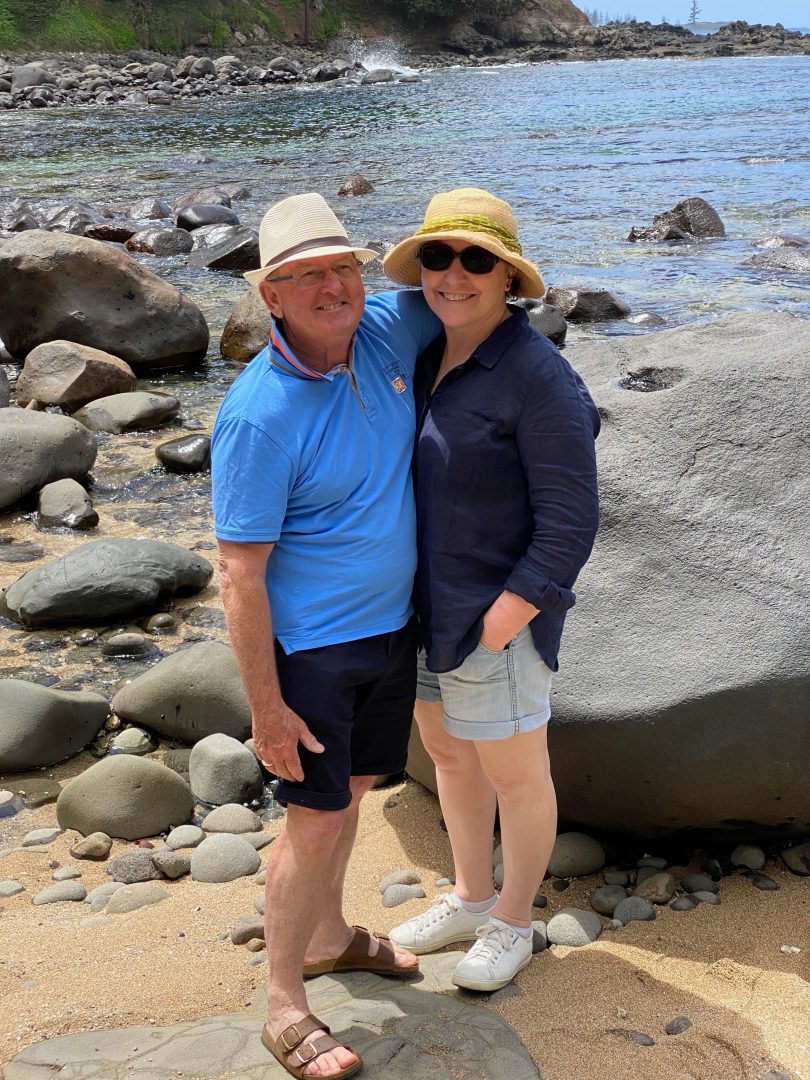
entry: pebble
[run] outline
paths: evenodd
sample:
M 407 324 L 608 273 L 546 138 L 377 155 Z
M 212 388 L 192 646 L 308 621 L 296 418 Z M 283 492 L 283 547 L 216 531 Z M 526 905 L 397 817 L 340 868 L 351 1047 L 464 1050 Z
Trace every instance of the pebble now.
M 668 865 L 667 860 L 661 857 L 645 856 L 638 860 L 636 864 L 638 868 L 647 867 L 652 867 L 660 871 L 665 869 Z
M 774 891 L 780 888 L 779 884 L 772 878 L 763 874 L 754 872 L 751 876 L 754 887 L 762 891 Z
M 263 939 L 255 938 L 245 943 L 245 947 L 248 951 L 256 953 L 264 953 L 263 959 L 266 958 L 266 947 Z
M 169 892 L 160 885 L 153 881 L 148 881 L 124 885 L 110 897 L 105 909 L 107 914 L 117 914 L 126 913 L 161 901 L 169 897 Z
M 140 633 L 126 633 L 115 634 L 104 641 L 101 648 L 102 654 L 106 656 L 140 656 L 148 654 L 154 647 L 151 641 Z
M 197 826 L 187 824 L 176 827 L 166 836 L 166 846 L 174 850 L 197 847 L 205 838 L 205 834 L 202 829 Z
M 671 874 L 659 871 L 637 884 L 633 892 L 635 896 L 644 898 L 655 904 L 664 904 L 669 902 L 676 893 L 676 883 L 674 878 Z
M 227 803 L 217 807 L 208 814 L 202 823 L 202 828 L 205 833 L 223 833 L 240 834 L 262 832 L 262 823 L 258 815 L 244 805 L 233 803 Z
M 191 860 L 191 875 L 194 881 L 215 882 L 224 882 L 255 874 L 261 863 L 258 853 L 252 845 L 241 836 L 225 833 L 208 836 L 194 851 Z
M 149 633 L 156 634 L 168 633 L 174 631 L 177 627 L 177 621 L 170 613 L 160 613 L 150 617 L 146 625 L 146 629 Z
M 714 892 L 706 890 L 698 890 L 690 894 L 692 897 L 696 901 L 713 905 L 719 905 L 721 901 L 720 897 Z
M 255 876 L 254 880 L 258 884 L 263 886 L 266 882 L 266 868 L 263 864 Z
M 563 879 L 555 879 L 552 883 L 552 887 L 555 891 L 559 892 L 566 891 L 570 886 L 570 881 Z
M 606 885 L 627 887 L 630 882 L 630 876 L 627 871 L 613 870 L 604 871 L 604 880 Z
M 85 629 L 76 633 L 73 638 L 75 644 L 82 647 L 92 645 L 98 640 L 99 636 L 97 632 L 91 629 Z
M 453 886 L 454 882 L 451 878 L 447 877 L 443 877 L 435 880 L 435 887 L 442 888 Z
M 248 962 L 250 966 L 259 966 L 266 961 L 267 957 L 266 951 L 262 950 L 261 952 L 251 957 Z
M 241 945 L 253 939 L 259 939 L 264 940 L 265 934 L 264 918 L 260 915 L 244 915 L 238 919 L 229 932 L 230 939 L 234 945 Z
M 111 740 L 109 748 L 110 753 L 123 753 L 141 756 L 153 752 L 156 748 L 156 744 L 146 731 L 138 727 L 130 726 L 119 733 Z
M 14 816 L 22 807 L 21 801 L 15 793 L 3 788 L 0 792 L 0 817 L 7 817 Z
M 1 881 L 0 882 L 0 898 L 8 898 L 16 895 L 24 891 L 24 886 L 16 880 L 10 879 L 6 879 Z
M 548 866 L 548 870 L 551 875 L 559 878 L 584 876 L 601 870 L 605 864 L 605 852 L 599 841 L 585 834 L 577 832 L 566 832 L 557 836 Z
M 707 874 L 715 881 L 721 880 L 724 875 L 722 866 L 718 860 L 714 858 L 709 858 L 704 861 L 701 868 L 703 872 Z
M 47 827 L 33 830 L 27 833 L 23 838 L 21 842 L 21 847 L 27 847 L 50 844 L 62 834 L 63 830 L 57 827 Z
M 624 926 L 633 921 L 653 921 L 656 917 L 655 908 L 650 901 L 642 897 L 630 896 L 618 904 L 613 913 L 614 919 L 620 920 Z
M 801 953 L 801 949 L 794 945 L 789 945 L 785 944 L 780 946 L 780 952 L 787 954 L 792 954 L 797 955 Z
M 681 888 L 688 893 L 703 892 L 717 893 L 719 889 L 718 885 L 708 875 L 697 873 L 684 874 L 681 880 Z
M 548 903 L 548 898 L 544 895 L 542 893 L 538 893 L 535 897 L 533 901 L 533 906 L 540 909 L 544 909 Z
M 423 898 L 427 895 L 420 886 L 415 884 L 393 883 L 384 891 L 382 899 L 383 906 L 387 908 L 395 907 L 412 899 Z
M 649 1047 L 655 1045 L 655 1040 L 649 1035 L 645 1033 L 626 1029 L 608 1029 L 607 1033 L 626 1038 L 642 1046 Z
M 687 911 L 692 910 L 696 907 L 698 902 L 693 899 L 692 896 L 680 896 L 673 900 L 669 905 L 672 910 L 677 911 Z
M 164 877 L 175 880 L 190 873 L 191 865 L 191 856 L 184 852 L 175 851 L 169 848 L 164 848 L 150 853 L 151 861 Z
M 81 878 L 82 872 L 78 867 L 72 866 L 64 866 L 55 870 L 52 876 L 53 881 L 63 881 Z
M 656 867 L 648 866 L 643 866 L 637 872 L 635 878 L 635 884 L 637 885 L 641 884 L 647 880 L 658 875 L 659 871 Z
M 379 884 L 379 889 L 381 894 L 385 894 L 389 887 L 393 885 L 420 885 L 422 880 L 418 873 L 411 869 L 401 869 L 393 872 L 387 875 Z
M 146 849 L 140 849 L 127 851 L 111 860 L 107 867 L 107 874 L 115 880 L 124 884 L 130 884 L 152 880 L 158 880 L 162 877 L 152 861 L 151 852 Z
M 542 920 L 532 920 L 532 927 L 533 932 L 532 941 L 532 951 L 535 955 L 545 950 L 548 946 L 547 924 Z
M 112 846 L 112 839 L 105 833 L 99 831 L 92 833 L 76 842 L 70 849 L 70 854 L 77 858 L 99 860 L 107 858 Z
M 618 904 L 623 900 L 627 898 L 628 894 L 626 889 L 617 885 L 605 885 L 596 889 L 591 897 L 590 902 L 594 910 L 605 916 L 612 916 Z
M 810 841 L 806 841 L 805 843 L 784 849 L 780 853 L 781 858 L 787 867 L 793 872 L 803 876 L 810 876 Z
M 83 901 L 87 895 L 87 890 L 80 882 L 68 880 L 57 883 L 42 890 L 33 897 L 32 904 L 41 905 L 65 901 Z
M 260 914 L 264 916 L 265 908 L 265 895 L 263 891 L 257 898 L 254 903 L 255 910 Z
M 86 903 L 90 904 L 92 911 L 97 912 L 101 911 L 106 905 L 109 899 L 115 892 L 124 887 L 123 883 L 117 882 L 109 882 L 101 885 L 89 892 L 85 899 Z
M 260 850 L 272 843 L 275 838 L 271 833 L 262 830 L 255 832 L 248 832 L 239 834 L 257 850 Z
M 749 869 L 755 871 L 760 871 L 764 867 L 766 859 L 765 853 L 760 847 L 753 845 L 740 845 L 732 851 L 730 858 L 730 862 L 735 866 Z
M 579 947 L 595 942 L 602 932 L 602 922 L 595 913 L 572 907 L 565 907 L 553 916 L 547 925 L 547 938 L 549 943 L 557 945 L 565 945 L 571 947 Z
M 667 1035 L 674 1036 L 681 1034 L 693 1026 L 692 1022 L 686 1015 L 680 1015 L 675 1017 L 666 1024 L 665 1031 Z

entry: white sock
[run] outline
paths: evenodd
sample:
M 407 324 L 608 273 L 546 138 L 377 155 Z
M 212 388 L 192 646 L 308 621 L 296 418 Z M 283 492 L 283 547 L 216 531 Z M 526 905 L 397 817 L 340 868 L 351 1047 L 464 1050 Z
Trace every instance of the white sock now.
M 473 902 L 465 900 L 459 897 L 454 891 L 451 895 L 466 912 L 474 914 L 482 914 L 487 913 L 497 904 L 498 897 L 496 893 L 488 900 L 481 902 Z
M 496 917 L 491 917 L 491 922 L 504 926 L 518 934 L 522 938 L 527 940 L 532 936 L 533 930 L 532 926 L 524 927 L 516 925 Z

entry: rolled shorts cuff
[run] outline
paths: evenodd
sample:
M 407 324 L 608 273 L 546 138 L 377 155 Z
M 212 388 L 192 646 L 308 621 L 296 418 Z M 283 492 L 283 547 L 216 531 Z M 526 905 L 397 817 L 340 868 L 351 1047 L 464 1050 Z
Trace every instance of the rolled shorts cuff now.
M 439 678 L 438 674 L 430 671 L 426 665 L 426 655 L 424 650 L 420 650 L 417 659 L 417 677 L 416 696 L 417 700 L 433 703 L 440 702 L 442 697 Z
M 444 725 L 446 731 L 457 738 L 473 741 L 491 741 L 509 738 L 517 734 L 522 734 L 537 730 L 548 724 L 551 715 L 550 708 L 543 712 L 521 717 L 518 721 L 482 722 L 455 719 L 445 712 Z
M 274 796 L 277 802 L 284 806 L 291 804 L 305 808 L 323 811 L 343 811 L 351 804 L 352 796 L 350 789 L 343 792 L 318 792 L 290 785 L 282 780 L 278 785 Z

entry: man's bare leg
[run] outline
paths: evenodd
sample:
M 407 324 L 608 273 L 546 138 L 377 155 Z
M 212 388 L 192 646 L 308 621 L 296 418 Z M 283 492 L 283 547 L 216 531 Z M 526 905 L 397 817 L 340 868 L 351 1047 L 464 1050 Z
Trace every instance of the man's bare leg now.
M 274 846 L 268 864 L 265 907 L 265 925 L 269 972 L 267 987 L 268 1031 L 274 1039 L 285 1029 L 308 1014 L 309 1010 L 303 981 L 302 970 L 306 949 L 321 916 L 325 893 L 332 887 L 334 879 L 334 860 L 342 835 L 345 811 L 318 811 L 289 804 L 284 833 Z M 343 1047 L 320 1055 L 305 1068 L 306 1076 L 329 1076 L 355 1063 L 358 1057 Z M 321 1032 L 313 1032 L 309 1039 L 315 1039 Z
M 334 874 L 324 894 L 320 918 L 306 951 L 305 963 L 313 963 L 342 955 L 352 940 L 354 931 L 347 923 L 343 910 L 343 897 L 346 873 L 357 832 L 360 800 L 374 786 L 376 776 L 353 776 L 350 781 L 353 801 L 343 814 L 343 826 L 336 844 L 331 864 L 334 868 Z M 391 942 L 398 966 L 417 968 L 419 962 L 416 956 Z M 376 955 L 380 943 L 373 937 L 369 947 L 370 955 Z

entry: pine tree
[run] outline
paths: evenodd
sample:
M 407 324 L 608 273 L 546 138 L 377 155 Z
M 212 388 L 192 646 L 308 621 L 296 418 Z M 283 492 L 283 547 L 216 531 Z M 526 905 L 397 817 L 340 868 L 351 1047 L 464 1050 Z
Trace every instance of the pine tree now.
M 698 22 L 698 17 L 701 13 L 701 10 L 698 5 L 697 0 L 692 0 L 689 19 L 688 20 L 689 24 L 694 25 Z

